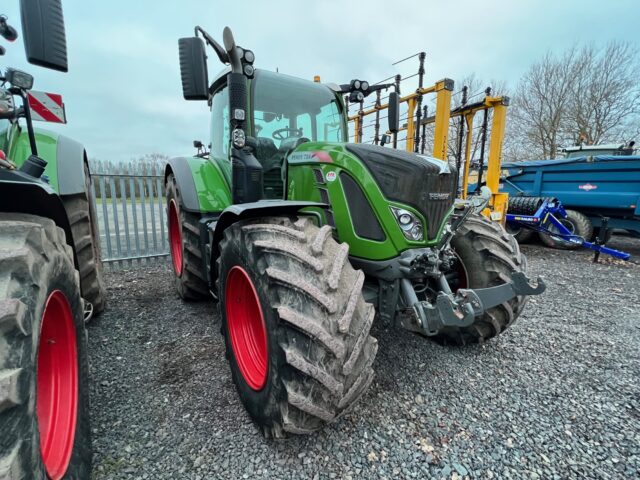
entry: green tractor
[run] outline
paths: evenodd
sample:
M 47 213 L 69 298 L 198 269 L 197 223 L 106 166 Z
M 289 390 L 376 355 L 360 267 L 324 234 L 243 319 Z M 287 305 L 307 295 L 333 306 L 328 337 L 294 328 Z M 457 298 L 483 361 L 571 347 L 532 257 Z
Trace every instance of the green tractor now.
M 84 322 L 104 308 L 104 285 L 102 281 L 97 231 L 91 199 L 92 191 L 85 150 L 82 145 L 66 137 L 34 128 L 33 120 L 37 114 L 53 114 L 44 105 L 31 103 L 33 78 L 30 74 L 8 67 L 1 76 L 0 101 L 0 478 L 13 480 L 24 479 L 90 478 L 92 452 L 90 443 L 87 337 Z M 67 60 L 64 21 L 60 0 L 20 0 L 23 37 L 28 61 L 38 66 L 67 72 Z M 9 41 L 15 40 L 18 34 L 5 16 L 0 16 L 0 36 Z
M 373 365 L 378 346 L 370 331 L 374 318 L 456 346 L 482 342 L 503 332 L 521 314 L 528 295 L 540 294 L 545 288 L 541 279 L 532 284 L 524 274 L 526 263 L 516 241 L 499 225 L 479 215 L 489 198 L 459 204 L 454 201 L 455 168 L 437 159 L 378 146 L 349 143 L 343 94 L 356 102 L 379 87 L 357 80 L 344 85 L 321 84 L 254 68 L 254 53 L 236 45 L 230 30 L 224 29 L 224 48 L 198 26 L 193 37 L 178 40 L 184 99 L 207 101 L 211 111 L 211 145 L 194 156 L 171 159 L 166 168 L 166 193 L 170 249 L 178 294 L 185 299 L 213 298 L 219 302 L 222 328 L 233 379 L 245 408 L 266 436 L 278 438 L 317 430 L 353 405 L 373 380 Z M 227 68 L 209 85 L 206 62 L 205 41 Z M 390 131 L 398 128 L 397 92 L 391 92 Z

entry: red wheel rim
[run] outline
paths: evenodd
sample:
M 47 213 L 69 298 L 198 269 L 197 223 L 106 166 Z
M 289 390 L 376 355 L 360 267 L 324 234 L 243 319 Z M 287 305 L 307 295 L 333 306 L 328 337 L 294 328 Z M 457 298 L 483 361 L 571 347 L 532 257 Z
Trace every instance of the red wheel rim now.
M 76 334 L 73 315 L 68 300 L 61 291 L 56 290 L 48 297 L 42 319 L 37 356 L 37 379 L 36 408 L 40 438 L 41 455 L 48 477 L 54 480 L 59 479 L 65 474 L 72 454 L 77 418 L 78 390 L 78 372 Z
M 245 270 L 238 266 L 234 266 L 227 275 L 225 290 L 225 304 L 227 325 L 231 344 L 236 362 L 245 381 L 250 388 L 257 391 L 264 387 L 267 375 L 268 365 L 267 339 L 265 322 L 256 290 L 250 278 Z
M 168 227 L 170 248 L 173 265 L 175 273 L 181 277 L 183 264 L 182 253 L 182 238 L 180 228 L 180 224 L 177 206 L 175 200 L 171 199 L 169 203 Z

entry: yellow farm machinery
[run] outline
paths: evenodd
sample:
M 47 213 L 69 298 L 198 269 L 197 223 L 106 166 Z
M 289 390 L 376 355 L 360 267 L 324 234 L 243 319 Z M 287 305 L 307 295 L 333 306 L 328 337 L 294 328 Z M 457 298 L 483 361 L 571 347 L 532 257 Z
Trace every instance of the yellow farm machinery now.
M 378 145 L 392 144 L 393 148 L 403 148 L 407 151 L 422 154 L 430 152 L 431 156 L 446 162 L 449 155 L 454 157 L 458 173 L 456 188 L 458 197 L 465 200 L 472 194 L 490 195 L 487 208 L 483 211 L 484 215 L 504 225 L 509 195 L 499 191 L 503 144 L 509 100 L 508 96 L 493 96 L 490 88 L 470 96 L 466 86 L 454 94 L 454 81 L 446 77 L 430 85 L 424 86 L 425 67 L 424 69 L 425 53 L 421 52 L 417 55 L 419 62 L 418 72 L 403 79 L 400 75 L 386 79 L 391 81 L 395 92 L 400 93 L 401 82 L 417 77 L 417 88 L 409 94 L 399 96 L 399 102 L 403 111 L 402 122 L 397 131 L 380 132 L 380 120 L 384 118 L 384 114 L 395 114 L 388 111 L 393 102 L 382 103 L 387 97 L 382 96 L 382 91 L 378 90 L 373 104 L 365 106 L 363 99 L 356 103 L 359 108 L 349 116 L 355 143 L 372 143 Z M 424 105 L 426 96 L 432 96 L 433 113 Z M 455 95 L 462 95 L 456 107 L 452 108 L 452 100 Z M 473 102 L 469 100 L 484 93 L 480 100 Z M 373 128 L 373 134 L 365 135 L 368 128 Z M 480 124 L 476 126 L 478 114 L 482 117 Z

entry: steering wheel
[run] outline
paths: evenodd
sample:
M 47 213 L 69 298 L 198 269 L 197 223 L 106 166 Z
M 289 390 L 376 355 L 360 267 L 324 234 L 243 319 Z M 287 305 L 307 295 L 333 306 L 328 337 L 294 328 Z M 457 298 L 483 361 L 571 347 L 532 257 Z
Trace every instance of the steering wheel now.
M 272 137 L 277 140 L 283 140 L 294 137 L 297 138 L 302 136 L 302 133 L 300 129 L 286 127 L 275 130 L 272 134 Z M 282 134 L 286 132 L 290 133 L 290 135 L 285 136 Z

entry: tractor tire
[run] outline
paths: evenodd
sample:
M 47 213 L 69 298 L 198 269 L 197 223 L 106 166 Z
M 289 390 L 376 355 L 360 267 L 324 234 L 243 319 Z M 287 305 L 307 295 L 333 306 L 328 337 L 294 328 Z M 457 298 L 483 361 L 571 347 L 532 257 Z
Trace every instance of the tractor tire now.
M 80 273 L 80 284 L 83 298 L 92 304 L 94 317 L 103 311 L 106 305 L 106 289 L 103 277 L 103 267 L 101 259 L 101 253 L 94 198 L 95 193 L 89 170 L 85 164 L 85 193 L 71 196 L 61 197 L 69 220 Z
M 377 340 L 369 335 L 375 312 L 373 305 L 365 302 L 362 295 L 364 273 L 351 268 L 348 258 L 348 246 L 334 241 L 331 226 L 316 227 L 308 218 L 267 217 L 238 222 L 225 230 L 217 263 L 219 303 L 224 337 L 233 380 L 243 405 L 267 438 L 283 438 L 290 434 L 308 434 L 333 421 L 361 397 L 374 377 L 373 364 L 378 347 Z
M 66 241 L 64 232 L 49 219 L 25 214 L 2 213 L 0 217 L 0 342 L 2 346 L 0 360 L 0 478 L 11 480 L 56 478 L 73 479 L 89 479 L 91 474 L 91 442 L 90 438 L 87 341 L 78 273 L 74 268 L 73 251 Z
M 482 215 L 471 215 L 459 228 L 451 241 L 451 245 L 459 259 L 459 283 L 451 286 L 454 290 L 458 288 L 485 288 L 500 285 L 510 280 L 513 271 L 526 271 L 526 258 L 521 253 L 517 242 L 499 223 L 491 221 Z M 441 344 L 462 345 L 481 343 L 502 333 L 515 321 L 523 309 L 527 299 L 526 295 L 518 297 L 489 309 L 482 315 L 477 317 L 472 325 L 465 327 L 446 327 L 433 338 Z
M 193 301 L 205 299 L 210 297 L 207 278 L 203 270 L 202 253 L 200 247 L 200 238 L 199 225 L 200 215 L 185 211 L 182 208 L 180 193 L 174 175 L 169 173 L 166 184 L 167 218 L 170 251 L 175 278 L 175 282 L 178 293 L 182 299 Z
M 567 216 L 565 219 L 559 219 L 561 223 L 567 227 L 573 233 L 580 236 L 588 241 L 593 236 L 593 227 L 588 217 L 578 211 L 570 210 L 566 210 Z M 552 235 L 540 233 L 539 235 L 542 243 L 551 248 L 560 249 L 571 250 L 579 248 L 581 246 L 574 243 L 561 240 L 561 239 Z

